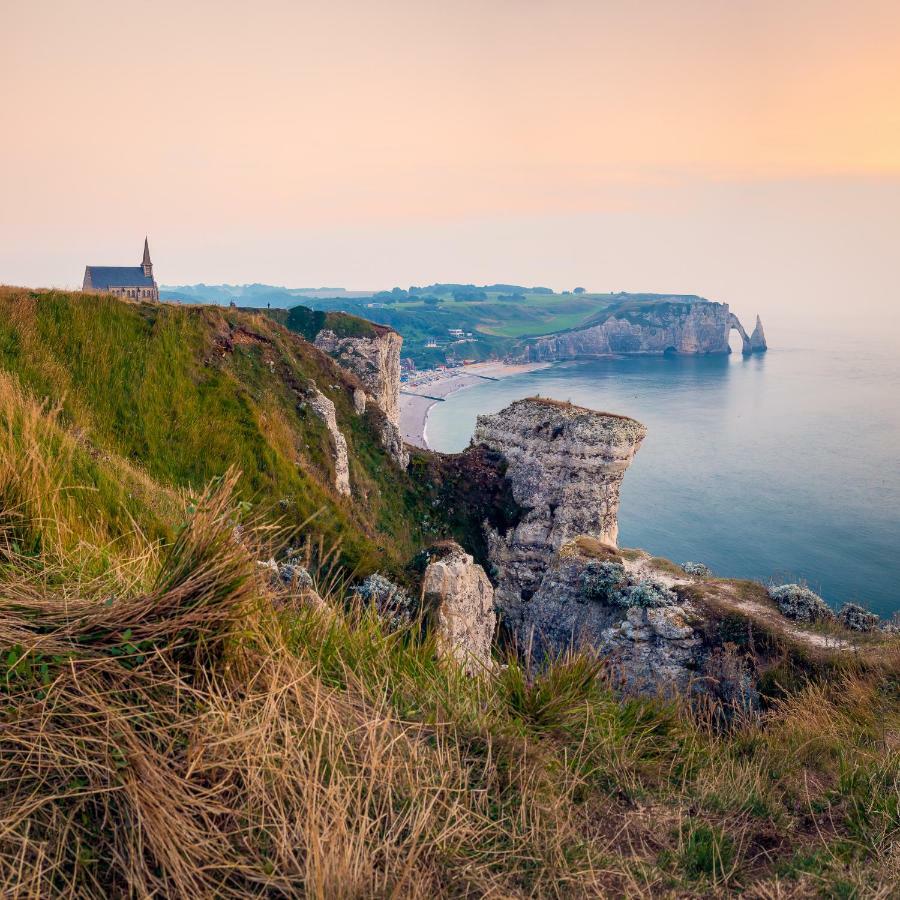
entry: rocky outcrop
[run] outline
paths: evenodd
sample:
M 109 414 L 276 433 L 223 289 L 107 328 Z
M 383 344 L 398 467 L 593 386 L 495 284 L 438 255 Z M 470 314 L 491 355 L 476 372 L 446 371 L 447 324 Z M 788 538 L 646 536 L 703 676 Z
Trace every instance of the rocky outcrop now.
M 422 588 L 423 604 L 430 614 L 436 633 L 438 655 L 456 659 L 471 673 L 482 671 L 491 666 L 491 645 L 496 625 L 494 606 L 494 590 L 482 567 L 474 562 L 473 557 L 456 544 L 451 544 L 440 556 L 429 563 L 425 571 Z
M 727 304 L 704 301 L 688 302 L 662 302 L 634 308 L 612 308 L 604 319 L 588 327 L 537 338 L 526 349 L 526 357 L 532 360 L 556 360 L 624 354 L 726 354 L 730 352 L 728 337 L 731 329 L 737 330 L 743 341 L 743 353 L 748 354 L 753 350 L 752 341 L 738 319 L 729 309 Z
M 750 337 L 750 349 L 752 353 L 767 351 L 767 345 L 761 320 L 759 315 L 757 315 L 755 327 L 753 332 Z
M 731 328 L 736 330 L 742 339 L 742 354 L 746 356 L 752 352 L 751 341 L 742 325 L 736 315 L 729 313 L 730 328 Z
M 308 398 L 309 406 L 324 422 L 332 439 L 334 448 L 335 487 L 339 494 L 346 496 L 351 494 L 349 475 L 349 463 L 346 439 L 338 428 L 334 403 L 317 389 Z
M 331 356 L 344 368 L 354 373 L 361 381 L 367 394 L 385 415 L 387 423 L 382 430 L 382 442 L 394 460 L 404 468 L 408 463 L 408 454 L 404 452 L 400 429 L 399 399 L 400 395 L 400 352 L 402 345 L 402 337 L 391 329 L 381 328 L 371 336 L 338 336 L 334 331 L 327 329 L 320 331 L 315 338 L 315 345 Z M 361 405 L 359 399 L 354 395 L 354 405 L 358 411 Z
M 751 665 L 741 656 L 730 656 L 728 649 L 708 635 L 702 612 L 686 597 L 638 568 L 629 566 L 611 549 L 583 536 L 561 546 L 532 600 L 521 605 L 522 613 L 512 636 L 521 652 L 536 663 L 558 656 L 571 649 L 602 658 L 610 683 L 623 693 L 671 696 L 677 694 L 702 695 L 714 701 L 720 712 L 728 716 L 736 709 L 749 710 L 758 704 Z
M 511 486 L 513 499 L 521 511 L 516 523 L 502 532 L 486 523 L 488 554 L 496 581 L 495 600 L 507 626 L 516 631 L 524 615 L 523 610 L 541 586 L 545 574 L 560 546 L 577 535 L 586 535 L 614 545 L 618 537 L 617 514 L 621 481 L 646 432 L 644 426 L 632 419 L 544 399 L 536 398 L 518 401 L 495 415 L 479 416 L 472 443 L 502 454 L 506 464 L 505 476 Z

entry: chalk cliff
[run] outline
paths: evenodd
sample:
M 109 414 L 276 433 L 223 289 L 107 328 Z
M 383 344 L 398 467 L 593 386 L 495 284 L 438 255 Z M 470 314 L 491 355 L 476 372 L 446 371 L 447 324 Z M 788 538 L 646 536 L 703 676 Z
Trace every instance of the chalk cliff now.
M 330 329 L 321 330 L 316 336 L 314 342 L 317 347 L 330 355 L 344 368 L 354 373 L 361 381 L 369 397 L 384 413 L 386 421 L 382 430 L 382 443 L 394 460 L 405 469 L 410 458 L 404 449 L 399 427 L 400 367 L 400 352 L 403 338 L 392 330 L 383 327 L 373 336 L 339 336 Z M 357 410 L 366 408 L 359 397 L 353 397 Z
M 604 658 L 613 683 L 628 693 L 671 693 L 681 690 L 714 695 L 732 707 L 748 708 L 757 702 L 753 678 L 742 658 L 728 656 L 719 638 L 704 631 L 705 616 L 685 591 L 698 580 L 680 569 L 677 576 L 652 568 L 649 555 L 627 551 L 628 559 L 616 548 L 620 484 L 645 435 L 645 427 L 633 419 L 533 397 L 513 404 L 497 414 L 479 417 L 472 444 L 503 455 L 503 478 L 510 484 L 518 516 L 504 531 L 484 521 L 491 575 L 495 583 L 494 603 L 501 616 L 501 632 L 527 657 L 538 663 L 575 647 Z
M 581 328 L 537 338 L 526 347 L 525 354 L 530 360 L 555 360 L 616 354 L 726 354 L 730 352 L 728 340 L 730 329 L 736 329 L 742 338 L 744 355 L 765 348 L 763 337 L 761 346 L 754 347 L 752 339 L 726 304 L 705 301 L 685 302 L 666 301 L 637 307 L 624 305 L 607 310 L 593 323 Z
M 346 439 L 338 427 L 334 403 L 316 388 L 307 398 L 310 407 L 324 423 L 331 437 L 334 447 L 335 487 L 338 493 L 344 496 L 351 495 L 348 452 Z
M 486 524 L 488 551 L 497 582 L 495 603 L 509 622 L 521 617 L 522 605 L 532 598 L 560 545 L 576 536 L 587 534 L 614 545 L 618 535 L 617 517 L 620 483 L 647 430 L 635 420 L 540 398 L 519 400 L 495 415 L 479 416 L 472 443 L 502 454 L 506 462 L 505 476 L 510 483 L 514 500 L 523 511 L 517 523 L 503 533 Z

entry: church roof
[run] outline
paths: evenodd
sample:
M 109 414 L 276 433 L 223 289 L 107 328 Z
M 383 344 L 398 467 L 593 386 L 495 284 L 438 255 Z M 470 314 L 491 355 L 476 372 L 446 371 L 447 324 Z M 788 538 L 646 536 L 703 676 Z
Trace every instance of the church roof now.
M 88 266 L 87 268 L 90 275 L 91 286 L 96 289 L 101 290 L 114 287 L 154 287 L 153 277 L 145 275 L 142 266 L 128 267 Z

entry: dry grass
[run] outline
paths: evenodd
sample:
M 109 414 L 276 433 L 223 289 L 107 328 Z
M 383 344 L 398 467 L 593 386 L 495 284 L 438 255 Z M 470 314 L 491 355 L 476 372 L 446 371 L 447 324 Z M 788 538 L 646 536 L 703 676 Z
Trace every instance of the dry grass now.
M 807 681 L 760 716 L 718 731 L 689 709 L 648 699 L 620 701 L 603 685 L 603 664 L 577 655 L 535 672 L 510 659 L 497 672 L 473 679 L 435 655 L 433 639 L 414 628 L 387 634 L 369 611 L 342 607 L 344 578 L 323 546 L 307 543 L 332 608 L 274 611 L 259 566 L 258 532 L 241 518 L 231 472 L 195 503 L 168 539 L 152 539 L 138 522 L 152 513 L 139 503 L 127 517 L 115 511 L 130 495 L 114 491 L 120 461 L 91 456 L 48 408 L 36 407 L 6 381 L 0 395 L 0 495 L 5 513 L 0 568 L 0 895 L 19 898 L 147 896 L 483 897 L 712 896 L 743 892 L 756 897 L 890 896 L 900 873 L 900 702 L 888 671 L 854 671 L 832 681 Z
M 519 880 L 541 882 L 550 893 L 578 876 L 566 859 L 572 813 L 558 801 L 559 785 L 550 790 L 541 760 L 518 759 L 514 770 L 488 746 L 479 749 L 476 768 L 451 726 L 403 722 L 393 709 L 386 684 L 359 681 L 359 674 L 344 667 L 340 688 L 327 684 L 320 669 L 288 643 L 301 626 L 320 648 L 336 621 L 311 613 L 287 630 L 256 602 L 265 595 L 252 554 L 233 539 L 232 477 L 203 501 L 161 564 L 154 587 L 149 593 L 102 599 L 84 582 L 77 591 L 55 590 L 38 580 L 8 578 L 0 624 L 0 643 L 7 651 L 4 674 L 3 753 L 0 769 L 0 891 L 5 896 L 90 895 L 245 896 L 276 893 L 323 896 L 427 896 L 439 891 L 515 894 Z M 511 795 L 501 815 L 489 808 L 505 790 Z

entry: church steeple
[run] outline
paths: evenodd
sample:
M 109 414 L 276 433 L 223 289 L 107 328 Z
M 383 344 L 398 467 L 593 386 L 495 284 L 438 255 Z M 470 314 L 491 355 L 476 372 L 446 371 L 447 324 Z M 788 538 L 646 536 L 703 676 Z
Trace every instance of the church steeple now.
M 145 236 L 142 264 L 144 275 L 148 277 L 152 277 L 152 265 L 147 237 Z

